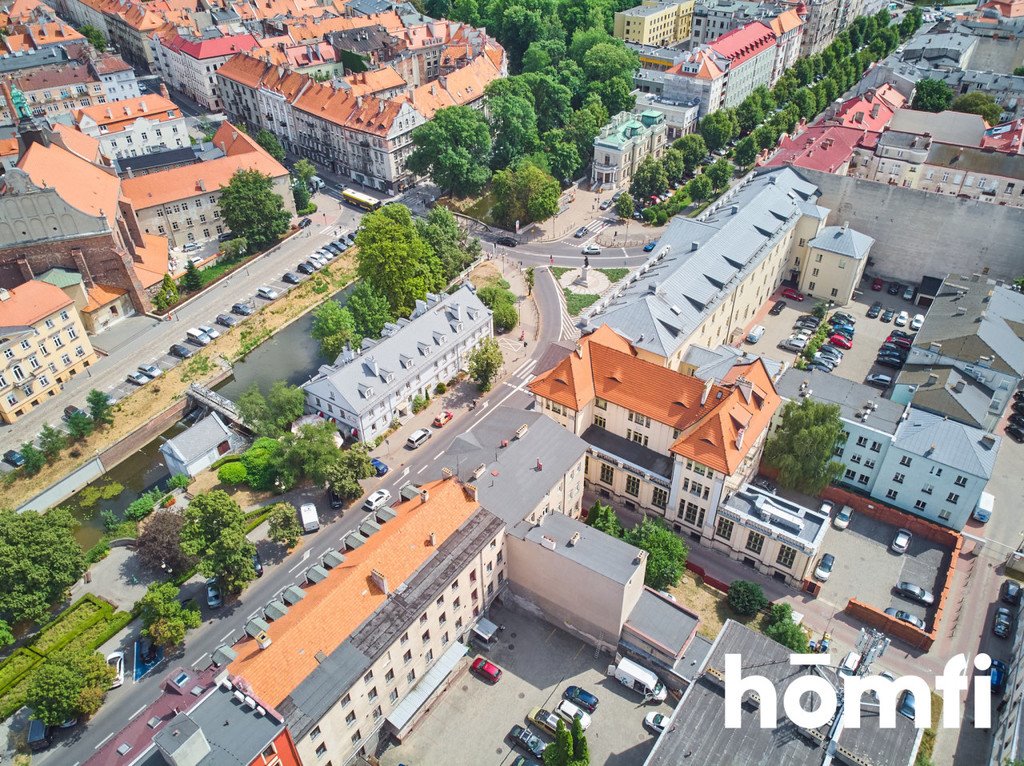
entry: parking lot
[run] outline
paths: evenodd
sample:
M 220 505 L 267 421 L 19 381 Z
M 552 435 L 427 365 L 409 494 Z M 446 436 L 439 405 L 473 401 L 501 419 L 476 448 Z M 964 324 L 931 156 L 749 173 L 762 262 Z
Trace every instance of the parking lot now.
M 527 717 L 533 707 L 554 711 L 568 685 L 579 685 L 600 699 L 587 734 L 591 763 L 627 766 L 643 764 L 656 738 L 642 727 L 644 716 L 651 712 L 672 713 L 668 703 L 641 705 L 641 697 L 605 675 L 612 658 L 606 654 L 595 655 L 594 648 L 541 620 L 495 605 L 488 618 L 505 628 L 485 655 L 503 669 L 503 676 L 492 686 L 464 670 L 463 675 L 441 697 L 402 745 L 388 749 L 379 760 L 382 766 L 405 764 L 511 764 L 518 756 L 527 754 L 512 747 L 507 735 L 513 725 L 527 725 Z M 531 723 L 529 728 L 546 742 L 553 740 Z M 464 661 L 464 669 L 475 655 L 472 650 Z
M 851 314 L 856 320 L 853 348 L 843 351 L 843 360 L 833 373 L 853 381 L 862 382 L 871 374 L 883 374 L 895 379 L 899 370 L 878 365 L 875 361 L 879 348 L 893 329 L 902 329 L 909 332 L 909 327 L 895 328 L 892 322 L 882 323 L 879 318 L 870 319 L 865 316 L 874 301 L 880 302 L 883 309 L 890 308 L 897 312 L 905 310 L 912 317 L 915 313 L 924 312 L 903 299 L 901 295 L 891 296 L 884 290 L 877 292 L 870 290 L 870 280 L 861 283 L 865 291 L 847 305 L 836 309 Z M 802 302 L 785 299 L 787 305 L 778 316 L 765 315 L 753 323 L 765 326 L 765 334 L 759 343 L 753 346 L 744 342 L 743 347 L 752 351 L 758 350 L 770 356 L 793 364 L 797 356 L 794 352 L 777 347 L 793 333 L 794 323 L 799 316 L 809 313 L 815 305 L 815 300 L 809 297 Z M 777 294 L 767 304 L 768 309 L 778 298 Z
M 919 536 L 914 536 L 906 553 L 898 554 L 889 548 L 898 528 L 854 512 L 849 528 L 841 531 L 830 525 L 818 554 L 831 553 L 836 557 L 834 569 L 827 582 L 823 584 L 820 598 L 842 609 L 853 596 L 862 602 L 883 610 L 892 606 L 924 619 L 930 630 L 934 609 L 897 595 L 894 588 L 899 581 L 906 581 L 918 585 L 937 597 L 950 562 L 950 553 L 936 544 Z

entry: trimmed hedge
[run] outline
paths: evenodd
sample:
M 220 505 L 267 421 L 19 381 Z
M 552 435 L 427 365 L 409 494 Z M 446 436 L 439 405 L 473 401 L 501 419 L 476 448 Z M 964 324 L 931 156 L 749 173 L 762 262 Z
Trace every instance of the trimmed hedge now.
M 214 461 L 210 466 L 210 470 L 215 470 L 228 463 L 237 462 L 241 460 L 241 454 L 228 454 Z

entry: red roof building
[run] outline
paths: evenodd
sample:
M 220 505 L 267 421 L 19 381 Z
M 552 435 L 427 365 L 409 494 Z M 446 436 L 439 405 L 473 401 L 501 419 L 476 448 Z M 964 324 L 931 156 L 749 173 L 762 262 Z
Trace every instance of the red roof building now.
M 870 89 L 864 93 L 847 100 L 837 107 L 827 109 L 820 121 L 835 124 L 861 128 L 880 133 L 889 124 L 896 112 L 906 104 L 906 98 L 891 85 L 884 84 L 877 88 Z
M 846 175 L 855 148 L 868 142 L 873 146 L 877 140 L 877 134 L 862 128 L 828 124 L 821 124 L 808 127 L 792 137 L 785 136 L 780 140 L 777 152 L 767 161 L 762 164 L 768 167 L 777 167 L 787 165 L 843 175 Z
M 776 39 L 774 32 L 767 26 L 760 22 L 752 22 L 744 26 L 729 32 L 710 43 L 709 47 L 721 56 L 729 60 L 731 69 L 735 69 L 750 59 L 770 48 L 774 47 Z

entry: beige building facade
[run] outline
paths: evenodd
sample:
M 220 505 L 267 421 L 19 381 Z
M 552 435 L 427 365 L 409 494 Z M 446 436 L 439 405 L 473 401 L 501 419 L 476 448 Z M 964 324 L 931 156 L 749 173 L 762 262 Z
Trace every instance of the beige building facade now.
M 632 8 L 615 13 L 613 34 L 617 38 L 628 42 L 652 46 L 666 46 L 681 41 L 689 39 L 691 35 L 695 0 L 684 0 L 677 2 L 670 0 L 644 0 L 641 4 Z
M 594 140 L 594 156 L 591 182 L 606 188 L 625 187 L 643 160 L 650 156 L 658 158 L 668 146 L 668 127 L 665 115 L 651 108 L 638 114 L 627 112 L 619 113 L 605 126 Z
M 873 239 L 859 232 L 854 231 L 845 224 L 841 226 L 829 226 L 824 228 L 809 242 L 805 265 L 800 272 L 799 288 L 809 296 L 841 306 L 847 305 L 859 285 L 864 273 Z

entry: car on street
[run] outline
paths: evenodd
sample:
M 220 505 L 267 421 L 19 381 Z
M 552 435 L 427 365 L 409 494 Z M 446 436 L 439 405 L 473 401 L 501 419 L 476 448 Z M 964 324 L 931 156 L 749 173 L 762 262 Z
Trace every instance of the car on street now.
M 257 578 L 262 577 L 264 573 L 264 569 L 261 558 L 258 551 L 254 551 L 252 558 L 253 567 Z
M 299 220 L 299 228 L 307 228 L 312 224 L 312 220 L 308 217 L 305 217 Z
M 389 504 L 391 500 L 391 493 L 386 489 L 378 489 L 369 495 L 363 504 L 362 508 L 367 511 L 373 512 Z
M 896 587 L 897 592 L 902 596 L 909 599 L 925 605 L 930 605 L 934 604 L 935 598 L 931 592 L 915 584 L 908 581 L 900 581 Z
M 867 317 L 873 319 L 878 317 L 882 311 L 882 307 L 881 303 L 876 301 L 872 305 L 868 310 L 866 314 Z
M 132 371 L 126 375 L 128 382 L 140 386 L 144 385 L 152 380 L 138 371 Z
M 286 283 L 295 285 L 301 281 L 299 276 L 291 271 L 287 271 L 282 275 L 281 280 Z
M 891 282 L 888 287 L 887 291 L 889 295 L 899 295 L 903 290 L 903 286 L 896 282 Z
M 893 551 L 900 554 L 906 553 L 912 541 L 912 533 L 908 530 L 904 528 L 899 528 L 894 536 L 890 546 Z
M 888 323 L 892 321 L 896 314 L 895 310 L 890 308 L 886 308 L 883 312 L 879 320 L 884 323 Z
M 115 674 L 110 687 L 112 689 L 122 686 L 124 681 L 124 651 L 117 651 L 107 655 L 106 660 L 107 665 L 114 669 Z
M 496 241 L 497 244 L 506 247 L 515 248 L 518 244 L 518 242 L 514 237 L 505 236 L 499 237 Z
M 421 446 L 433 436 L 430 430 L 425 428 L 421 428 L 412 433 L 407 440 L 406 447 L 410 449 L 416 449 Z
M 592 243 L 585 246 L 581 251 L 586 255 L 596 255 L 601 253 L 601 248 L 597 245 Z
M 197 329 L 202 333 L 206 335 L 212 339 L 216 339 L 220 337 L 220 332 L 211 326 L 207 325 L 199 325 Z
M 568 700 L 564 699 L 559 702 L 554 713 L 565 721 L 567 727 L 571 728 L 574 719 L 579 719 L 582 730 L 586 731 L 589 727 L 591 723 L 591 718 L 588 712 L 584 711 L 580 706 Z
M 785 308 L 788 304 L 782 300 L 777 300 L 773 305 L 769 311 L 769 315 L 776 316 L 780 315 Z
M 647 714 L 643 721 L 644 727 L 655 734 L 660 734 L 664 731 L 669 719 L 664 714 L 653 712 Z
M 913 300 L 914 294 L 914 288 L 911 286 L 907 286 L 904 290 L 902 296 L 904 300 L 909 301 Z
M 268 286 L 262 286 L 257 289 L 256 294 L 257 296 L 266 300 L 276 300 L 280 294 L 276 289 Z
M 829 339 L 829 343 L 842 349 L 846 349 L 847 350 L 852 348 L 852 340 L 841 334 L 834 334 Z
M 242 316 L 250 316 L 254 313 L 254 309 L 249 303 L 243 302 L 237 302 L 231 306 L 231 313 Z
M 206 595 L 208 607 L 215 609 L 221 607 L 223 603 L 223 595 L 217 578 L 210 578 L 206 580 Z
M 472 673 L 492 683 L 497 683 L 500 679 L 502 675 L 502 670 L 495 664 L 481 656 L 477 656 L 472 663 L 470 669 Z
M 159 367 L 150 363 L 138 365 L 137 370 L 151 379 L 154 379 L 161 376 L 164 372 Z
M 1005 692 L 1008 673 L 1008 667 L 1006 663 L 999 660 L 992 660 L 990 668 L 990 679 L 991 693 L 997 695 L 1001 695 Z
M 908 312 L 904 311 L 900 311 L 896 316 L 894 320 L 894 325 L 898 327 L 902 327 L 907 325 L 910 319 Z
M 870 374 L 865 380 L 865 384 L 885 389 L 887 389 L 892 383 L 892 376 L 883 374 Z
M 231 314 L 218 314 L 215 320 L 216 324 L 227 328 L 231 328 L 237 325 L 241 321 Z
M 904 691 L 901 697 L 896 711 L 901 715 L 913 721 L 916 716 L 916 697 L 910 689 Z
M 833 520 L 833 526 L 837 529 L 847 529 L 852 518 L 852 507 L 843 505 Z
M 781 293 L 782 297 L 800 302 L 804 301 L 805 297 L 803 294 L 793 288 L 787 288 L 783 289 Z
M 586 711 L 592 714 L 598 706 L 599 700 L 596 696 L 579 686 L 572 685 L 566 688 L 563 694 L 563 698 L 577 705 Z
M 655 248 L 658 242 L 653 240 L 645 244 L 643 248 L 643 252 L 652 252 Z
M 22 453 L 17 450 L 12 449 L 4 452 L 3 461 L 7 463 L 14 468 L 18 468 L 25 464 L 25 460 Z
M 531 731 L 527 728 L 519 725 L 514 725 L 510 731 L 509 735 L 515 746 L 519 747 L 534 756 L 539 758 L 543 758 L 543 753 L 547 745 Z
M 1008 638 L 1011 632 L 1013 620 L 1011 610 L 1005 606 L 1001 606 L 996 608 L 993 618 L 992 631 L 995 636 L 1001 638 Z
M 900 610 L 894 607 L 890 607 L 883 610 L 886 614 L 898 620 L 909 624 L 921 630 L 926 630 L 926 623 L 920 618 L 904 610 Z
M 382 461 L 377 458 L 372 458 L 370 462 L 374 470 L 377 477 L 381 477 L 387 474 L 390 468 Z
M 814 577 L 821 582 L 826 582 L 829 578 L 834 567 L 835 561 L 835 556 L 826 552 L 821 558 L 814 572 Z
M 538 728 L 552 736 L 556 733 L 559 720 L 557 716 L 549 711 L 539 707 L 535 707 L 530 712 L 527 717 L 529 721 L 535 724 Z
M 450 411 L 444 411 L 434 418 L 432 425 L 436 428 L 441 428 L 453 419 L 453 413 Z
M 302 262 L 296 267 L 296 271 L 304 275 L 308 276 L 315 272 L 316 270 L 312 263 L 308 262 Z
M 66 421 L 70 420 L 71 417 L 76 414 L 80 414 L 88 416 L 87 412 L 81 408 L 76 406 L 70 405 L 64 408 L 63 415 L 63 419 Z
M 874 291 L 879 291 L 883 290 L 884 286 L 884 281 L 877 277 L 872 280 L 871 289 Z
M 1005 434 L 1014 441 L 1018 443 L 1024 443 L 1024 428 L 1014 425 L 1008 425 L 1004 430 Z
M 186 345 L 178 343 L 171 346 L 169 350 L 169 355 L 182 359 L 186 359 L 191 357 L 194 353 L 194 351 Z
M 606 210 L 611 207 L 613 203 L 612 200 L 608 199 L 601 202 L 599 206 L 600 211 Z
M 587 227 L 583 226 L 576 230 L 573 237 L 578 239 L 583 238 L 587 235 L 588 231 Z
M 924 315 L 920 314 L 916 314 L 910 321 L 910 328 L 916 332 L 921 329 L 924 323 L 925 319 Z

